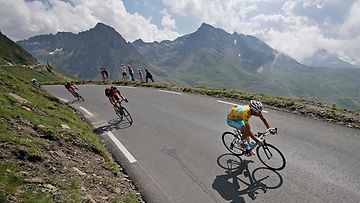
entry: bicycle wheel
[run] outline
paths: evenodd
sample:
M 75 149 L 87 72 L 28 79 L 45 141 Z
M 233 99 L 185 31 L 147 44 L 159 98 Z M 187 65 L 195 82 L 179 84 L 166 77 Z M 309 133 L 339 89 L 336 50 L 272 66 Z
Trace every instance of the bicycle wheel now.
M 131 115 L 129 113 L 126 108 L 122 107 L 123 116 L 127 119 L 130 124 L 134 123 L 133 122 Z
M 78 98 L 83 101 L 84 101 L 84 99 L 79 93 L 78 95 L 79 97 Z
M 240 139 L 238 138 L 237 137 L 234 133 L 230 132 L 224 132 L 222 136 L 222 139 L 223 143 L 228 150 L 233 154 L 239 156 L 243 154 L 244 152 L 237 143 Z
M 121 111 L 121 109 L 119 107 L 115 106 L 114 107 L 115 112 L 119 117 L 121 121 L 123 118 L 123 111 Z
M 257 155 L 261 162 L 266 166 L 271 169 L 276 170 L 283 170 L 286 164 L 285 158 L 281 151 L 271 144 L 266 143 L 262 146 L 258 146 L 256 150 Z

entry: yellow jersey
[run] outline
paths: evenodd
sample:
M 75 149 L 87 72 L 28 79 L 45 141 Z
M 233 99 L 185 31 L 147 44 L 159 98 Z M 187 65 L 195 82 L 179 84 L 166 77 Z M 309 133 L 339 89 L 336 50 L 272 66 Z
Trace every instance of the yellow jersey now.
M 242 119 L 245 123 L 247 125 L 249 124 L 249 120 L 251 116 L 250 106 L 246 105 L 248 106 L 237 105 L 239 106 L 233 106 L 230 110 L 227 116 L 231 119 L 235 119 L 234 120 L 238 119 Z

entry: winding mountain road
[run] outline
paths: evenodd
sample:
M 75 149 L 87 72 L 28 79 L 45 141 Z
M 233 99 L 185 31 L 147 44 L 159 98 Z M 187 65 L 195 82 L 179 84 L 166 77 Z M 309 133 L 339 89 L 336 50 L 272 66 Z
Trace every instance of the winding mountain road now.
M 79 87 L 81 93 L 85 99 L 84 102 L 73 101 L 72 95 L 65 90 L 63 86 L 46 86 L 45 89 L 55 96 L 68 101 L 70 105 L 82 112 L 105 142 L 109 149 L 127 172 L 143 194 L 148 202 L 205 202 L 327 202 L 360 202 L 360 130 L 353 129 L 295 115 L 269 109 L 265 116 L 272 127 L 278 127 L 280 134 L 269 137 L 268 141 L 279 148 L 285 156 L 287 164 L 284 170 L 275 172 L 265 168 L 256 156 L 248 158 L 244 157 L 238 158 L 228 153 L 221 140 L 222 133 L 232 129 L 226 125 L 226 114 L 231 105 L 211 97 L 182 93 L 176 93 L 149 88 L 119 87 L 124 96 L 129 99 L 129 103 L 124 104 L 132 116 L 134 121 L 132 125 L 124 121 L 119 121 L 112 107 L 107 100 L 104 94 L 105 86 L 84 85 Z M 264 126 L 259 119 L 253 118 L 250 121 L 254 132 L 264 130 Z M 238 164 L 236 169 L 230 171 L 226 169 L 228 160 L 232 160 Z

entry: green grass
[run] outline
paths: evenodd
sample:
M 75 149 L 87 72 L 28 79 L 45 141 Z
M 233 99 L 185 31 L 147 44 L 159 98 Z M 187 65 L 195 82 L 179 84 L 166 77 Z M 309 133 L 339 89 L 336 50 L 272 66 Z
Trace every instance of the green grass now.
M 23 201 L 25 203 L 48 203 L 53 202 L 51 194 L 45 193 L 34 187 L 30 187 L 30 188 L 26 190 L 24 194 L 22 195 Z
M 138 201 L 135 195 L 131 193 L 127 193 L 126 192 L 125 197 L 117 197 L 111 201 L 113 202 L 111 203 L 138 203 Z
M 42 159 L 46 157 L 46 149 L 49 145 L 47 141 L 42 138 L 15 130 L 19 127 L 27 126 L 35 130 L 38 135 L 43 135 L 52 140 L 63 139 L 66 141 L 70 141 L 75 138 L 62 130 L 60 126 L 62 124 L 68 125 L 73 133 L 85 140 L 94 152 L 103 156 L 106 162 L 105 167 L 115 173 L 119 170 L 118 166 L 109 156 L 106 149 L 100 139 L 81 119 L 79 115 L 72 109 L 57 99 L 52 97 L 44 90 L 32 86 L 26 82 L 34 77 L 46 81 L 55 81 L 59 82 L 64 80 L 53 73 L 47 72 L 44 73 L 24 67 L 0 67 L 0 143 L 11 143 L 17 146 L 25 147 L 30 156 Z M 13 194 L 17 188 L 25 184 L 19 177 L 10 175 L 3 172 L 8 168 L 15 171 L 15 165 L 6 165 L 0 164 L 0 187 L 8 193 Z M 22 197 L 24 202 L 49 202 L 53 197 L 48 194 L 44 194 L 36 188 L 32 188 L 26 190 Z M 78 202 L 81 196 L 78 190 L 80 183 L 78 180 L 74 179 L 68 182 L 65 188 L 67 192 L 67 199 L 71 202 Z M 15 94 L 29 101 L 26 105 L 30 111 L 26 109 L 15 99 L 8 94 L 10 93 Z M 5 195 L 1 194 L 0 198 L 5 199 Z
M 3 163 L 5 164 L 0 164 L 0 187 L 4 189 L 7 192 L 11 194 L 15 193 L 17 188 L 23 184 L 23 181 L 21 177 L 18 177 L 17 172 L 17 168 L 15 164 L 11 163 Z

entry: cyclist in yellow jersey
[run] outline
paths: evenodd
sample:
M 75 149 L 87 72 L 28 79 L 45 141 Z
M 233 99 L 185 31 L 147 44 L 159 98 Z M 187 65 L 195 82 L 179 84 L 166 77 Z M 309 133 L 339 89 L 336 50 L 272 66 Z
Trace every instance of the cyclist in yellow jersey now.
M 242 147 L 245 147 L 247 152 L 245 155 L 249 157 L 252 153 L 254 156 L 255 152 L 253 150 L 249 151 L 249 150 L 253 144 L 256 144 L 250 142 L 250 137 L 254 140 L 259 142 L 262 143 L 262 140 L 260 140 L 256 137 L 254 135 L 251 130 L 249 122 L 250 117 L 254 115 L 255 116 L 259 117 L 267 128 L 271 128 L 270 127 L 267 121 L 262 114 L 262 103 L 259 101 L 251 100 L 249 105 L 243 106 L 242 105 L 234 106 L 231 108 L 227 116 L 227 121 L 228 125 L 237 129 L 241 131 L 242 135 L 241 137 L 242 143 Z

